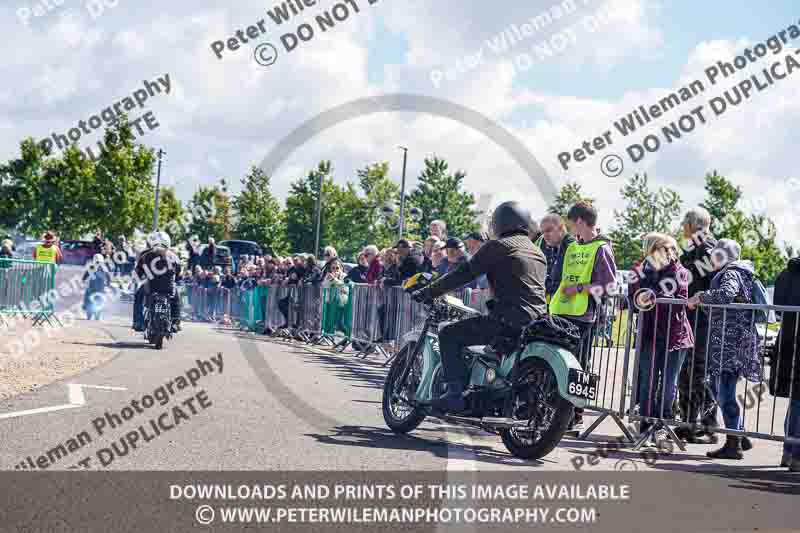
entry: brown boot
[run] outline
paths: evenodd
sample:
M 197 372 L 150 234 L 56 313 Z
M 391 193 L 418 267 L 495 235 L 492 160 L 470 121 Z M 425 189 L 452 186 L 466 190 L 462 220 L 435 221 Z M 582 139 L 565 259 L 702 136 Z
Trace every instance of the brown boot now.
M 726 441 L 722 448 L 715 451 L 707 452 L 707 457 L 714 459 L 722 459 L 741 460 L 743 459 L 743 455 L 741 443 L 741 438 L 737 436 L 727 436 Z

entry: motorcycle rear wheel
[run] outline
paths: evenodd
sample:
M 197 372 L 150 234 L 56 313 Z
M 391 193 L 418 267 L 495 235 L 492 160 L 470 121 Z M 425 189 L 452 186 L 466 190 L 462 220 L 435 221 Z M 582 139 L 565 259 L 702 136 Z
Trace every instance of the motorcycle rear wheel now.
M 160 350 L 163 348 L 163 336 L 158 336 L 154 339 L 154 343 L 155 349 Z
M 548 364 L 540 359 L 534 358 L 525 362 L 520 370 L 520 384 L 515 387 L 511 401 L 511 411 L 505 415 L 516 420 L 529 420 L 531 430 L 507 429 L 501 430 L 501 438 L 508 451 L 516 457 L 528 460 L 536 460 L 549 454 L 558 444 L 566 431 L 574 413 L 574 406 L 569 402 L 560 396 L 556 376 Z
M 400 398 L 396 397 L 395 393 L 396 383 L 401 377 L 409 356 L 414 352 L 416 342 L 409 342 L 401 350 L 393 362 L 386 379 L 383 390 L 382 409 L 384 419 L 388 427 L 395 433 L 404 434 L 416 429 L 426 417 L 426 413 L 420 408 L 411 406 L 404 402 L 409 400 L 409 392 L 415 392 L 420 378 L 417 373 L 421 371 L 421 361 L 415 363 L 416 369 L 412 366 L 406 381 L 405 386 L 401 389 Z M 405 414 L 398 414 L 398 407 L 408 410 Z

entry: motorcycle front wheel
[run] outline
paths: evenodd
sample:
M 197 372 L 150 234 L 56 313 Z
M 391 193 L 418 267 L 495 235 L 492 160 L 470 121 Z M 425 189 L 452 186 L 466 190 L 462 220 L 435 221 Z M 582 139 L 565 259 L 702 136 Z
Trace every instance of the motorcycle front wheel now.
M 501 438 L 508 451 L 516 457 L 528 460 L 536 460 L 549 454 L 558 444 L 566 431 L 574 413 L 574 406 L 560 395 L 556 377 L 550 366 L 543 359 L 533 358 L 523 363 L 519 380 L 513 390 L 509 412 L 505 415 L 515 420 L 528 422 L 528 427 L 501 430 Z
M 388 427 L 395 433 L 404 434 L 413 430 L 421 424 L 426 415 L 421 409 L 410 404 L 421 379 L 422 362 L 420 355 L 416 358 L 408 374 L 405 384 L 396 393 L 399 378 L 401 378 L 409 357 L 414 353 L 416 342 L 409 342 L 401 350 L 393 362 L 384 384 L 382 404 L 383 417 Z

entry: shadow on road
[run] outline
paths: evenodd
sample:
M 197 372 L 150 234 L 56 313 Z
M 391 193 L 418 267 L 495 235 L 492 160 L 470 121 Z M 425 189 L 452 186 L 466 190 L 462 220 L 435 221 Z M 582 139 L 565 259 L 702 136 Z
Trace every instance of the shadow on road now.
M 466 445 L 449 441 L 445 438 L 439 438 L 435 440 L 409 435 L 398 435 L 385 428 L 362 426 L 341 426 L 334 428 L 330 434 L 305 434 L 323 444 L 344 446 L 425 452 L 446 460 L 451 456 L 465 456 L 477 462 L 496 465 L 519 466 L 521 461 L 507 453 L 500 452 L 490 447 L 472 444 Z M 541 461 L 524 461 L 525 466 L 539 466 L 545 463 Z M 439 433 L 439 429 L 428 429 Z
M 382 389 L 388 369 L 382 366 L 382 361 L 372 361 L 355 358 L 352 354 L 326 352 L 322 348 L 312 351 L 303 345 L 278 341 L 266 336 L 253 336 L 246 333 L 236 332 L 235 336 L 244 339 L 268 343 L 290 349 L 292 354 L 303 356 L 306 362 L 326 372 L 331 373 L 349 385 L 358 388 Z
M 115 349 L 138 349 L 151 348 L 150 344 L 144 341 L 138 342 L 108 342 L 90 343 L 75 341 L 65 342 L 64 344 L 91 346 Z
M 302 350 L 295 352 L 303 355 L 306 361 L 331 372 L 342 380 L 352 384 L 367 385 L 371 388 L 382 389 L 383 387 L 387 371 L 385 368 L 377 367 L 351 357 L 334 355 L 323 355 L 318 353 Z

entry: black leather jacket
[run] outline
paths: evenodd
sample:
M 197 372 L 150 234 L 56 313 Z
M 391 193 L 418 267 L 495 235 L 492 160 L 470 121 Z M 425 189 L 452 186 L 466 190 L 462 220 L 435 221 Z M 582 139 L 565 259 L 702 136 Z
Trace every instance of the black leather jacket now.
M 180 272 L 180 265 L 176 256 L 162 247 L 156 247 L 144 251 L 140 256 L 136 266 L 136 274 L 140 279 L 148 281 L 151 293 L 172 294 L 175 284 L 176 277 Z
M 520 328 L 546 314 L 547 308 L 545 297 L 545 282 L 547 266 L 544 254 L 533 243 L 524 232 L 513 232 L 484 244 L 472 258 L 430 285 L 425 290 L 432 298 L 461 287 L 482 275 L 486 275 L 494 297 L 490 315 L 510 326 Z

